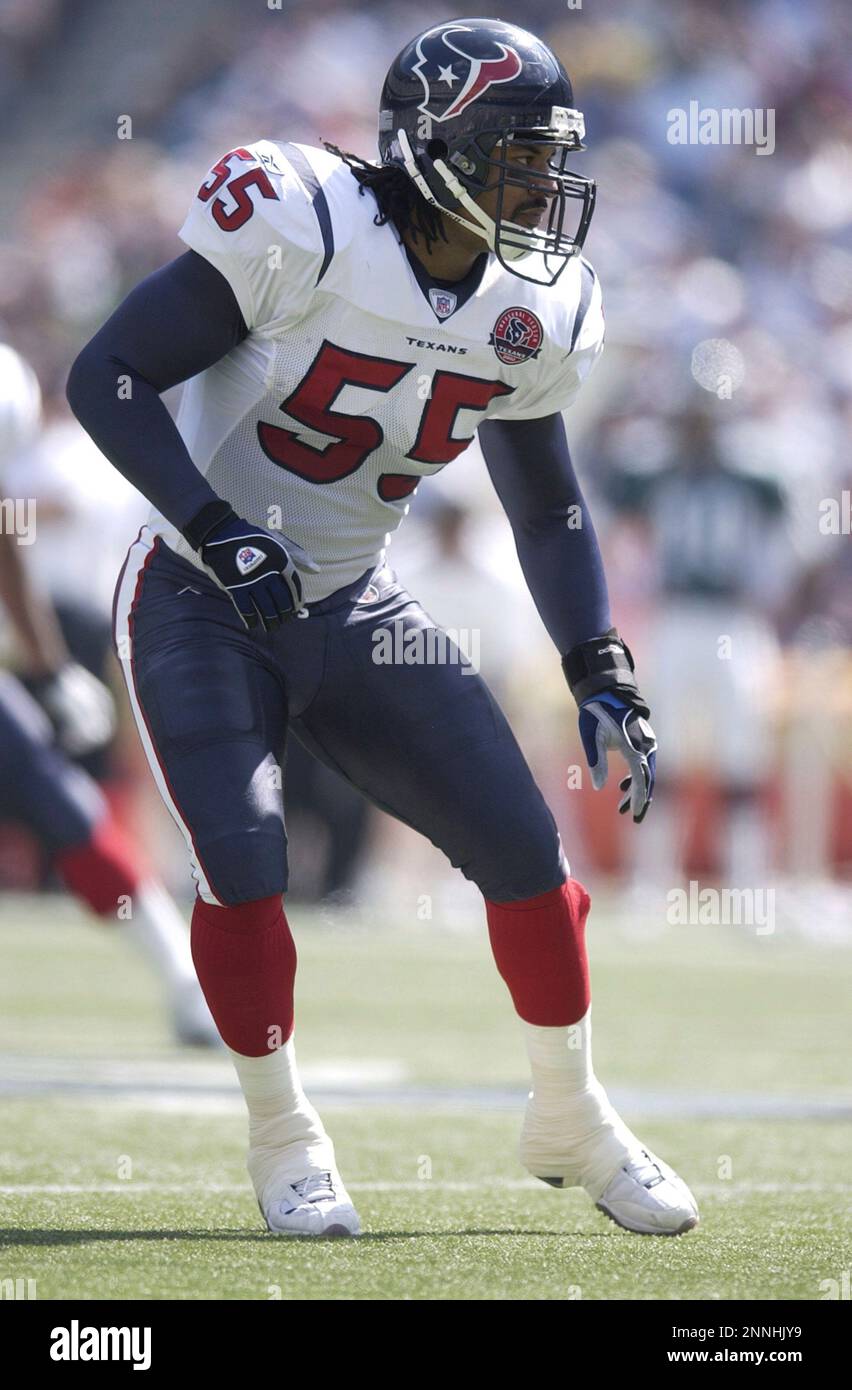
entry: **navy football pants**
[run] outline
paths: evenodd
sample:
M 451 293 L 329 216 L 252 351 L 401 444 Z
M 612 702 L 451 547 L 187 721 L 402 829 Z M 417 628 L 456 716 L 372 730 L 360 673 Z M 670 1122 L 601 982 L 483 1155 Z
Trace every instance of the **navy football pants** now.
M 456 659 L 405 663 L 377 661 L 377 637 L 400 624 L 396 651 L 406 650 L 404 633 L 436 626 L 385 566 L 311 607 L 308 619 L 293 619 L 272 634 L 249 635 L 224 591 L 145 528 L 132 546 L 116 592 L 116 641 L 141 737 L 162 796 L 186 838 L 199 894 L 207 902 L 234 905 L 287 891 L 287 865 L 281 770 L 288 732 L 381 808 L 425 835 L 492 901 L 515 901 L 546 892 L 561 883 L 567 873 L 555 824 L 503 715 L 486 686 L 448 643 Z
M 86 773 L 74 766 L 56 746 L 52 727 L 45 713 L 19 682 L 6 672 L 0 672 L 0 818 L 25 824 L 51 854 L 88 843 L 95 827 L 105 814 L 106 805 L 96 785 Z

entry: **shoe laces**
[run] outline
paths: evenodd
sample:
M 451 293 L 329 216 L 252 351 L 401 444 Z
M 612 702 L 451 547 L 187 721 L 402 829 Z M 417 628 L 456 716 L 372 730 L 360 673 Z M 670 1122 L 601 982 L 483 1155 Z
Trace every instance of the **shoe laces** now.
M 312 1204 L 324 1200 L 335 1200 L 337 1195 L 329 1171 L 320 1173 L 311 1175 L 290 1184 L 293 1189 L 304 1201 Z
M 657 1185 L 665 1180 L 664 1176 L 659 1167 L 646 1151 L 642 1151 L 641 1156 L 623 1165 L 623 1171 L 636 1180 L 639 1184 L 648 1189 Z

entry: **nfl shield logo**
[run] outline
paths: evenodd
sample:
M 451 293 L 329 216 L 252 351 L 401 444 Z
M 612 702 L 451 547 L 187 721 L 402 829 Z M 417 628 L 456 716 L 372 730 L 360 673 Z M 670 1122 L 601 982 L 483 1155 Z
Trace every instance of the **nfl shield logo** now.
M 457 295 L 451 291 L 434 288 L 429 289 L 429 299 L 435 313 L 439 318 L 444 319 L 451 315 L 455 310 L 457 302 Z

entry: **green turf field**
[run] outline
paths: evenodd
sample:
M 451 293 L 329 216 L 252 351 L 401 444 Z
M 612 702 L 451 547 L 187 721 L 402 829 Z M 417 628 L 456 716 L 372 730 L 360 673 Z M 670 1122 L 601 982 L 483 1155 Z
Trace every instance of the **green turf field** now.
M 0 907 L 0 1279 L 34 1280 L 37 1298 L 268 1299 L 823 1299 L 852 1267 L 848 1000 L 852 983 L 852 952 L 717 927 L 674 928 L 652 937 L 624 935 L 602 902 L 588 928 L 593 971 L 596 1069 L 630 1125 L 684 1175 L 699 1199 L 703 1224 L 677 1241 L 633 1236 L 605 1221 L 581 1191 L 558 1193 L 526 1177 L 515 1157 L 526 1077 L 522 1039 L 484 936 L 448 934 L 428 923 L 395 931 L 332 927 L 307 910 L 290 914 L 300 955 L 296 1042 L 304 1081 L 336 1143 L 338 1163 L 360 1211 L 366 1235 L 353 1242 L 294 1241 L 265 1235 L 244 1168 L 243 1106 L 223 1057 L 173 1048 L 156 989 L 130 946 L 86 923 L 63 901 L 3 899 Z

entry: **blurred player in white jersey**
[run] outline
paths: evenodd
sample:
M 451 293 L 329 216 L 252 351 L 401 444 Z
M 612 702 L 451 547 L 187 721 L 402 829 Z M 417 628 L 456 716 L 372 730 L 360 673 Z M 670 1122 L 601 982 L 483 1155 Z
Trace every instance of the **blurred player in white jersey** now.
M 10 347 L 0 344 L 0 570 L 0 599 L 13 628 L 28 689 L 9 672 L 0 672 L 0 817 L 26 824 L 49 854 L 51 864 L 70 891 L 86 909 L 119 928 L 143 950 L 168 992 L 177 1041 L 212 1046 L 219 1041 L 193 972 L 187 932 L 177 908 L 158 881 L 138 869 L 137 856 L 114 819 L 96 783 L 72 761 L 104 745 L 114 728 L 113 700 L 108 689 L 69 657 L 52 606 L 30 584 L 24 557 L 38 540 L 37 510 L 33 498 L 8 496 L 4 483 L 8 463 L 31 445 L 40 424 L 39 384 L 27 363 Z

